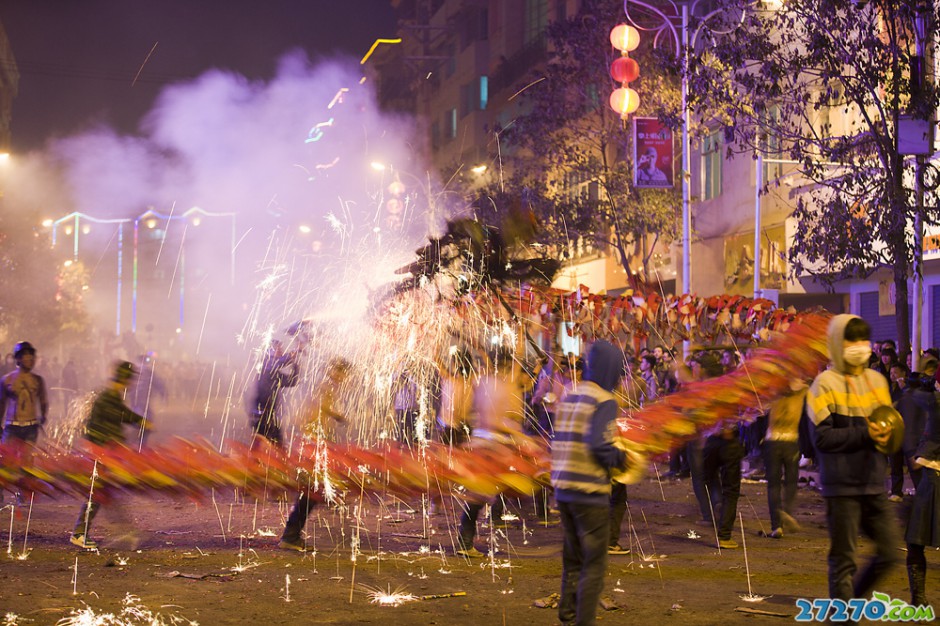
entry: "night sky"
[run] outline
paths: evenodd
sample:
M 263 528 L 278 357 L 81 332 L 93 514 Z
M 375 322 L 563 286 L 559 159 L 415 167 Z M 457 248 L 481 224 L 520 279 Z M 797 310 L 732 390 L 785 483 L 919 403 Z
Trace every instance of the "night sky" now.
M 359 60 L 377 37 L 394 37 L 396 22 L 389 0 L 114 0 L 6 0 L 0 4 L 0 18 L 12 45 L 21 76 L 13 113 L 13 153 L 41 148 L 48 138 L 75 134 L 94 124 L 106 124 L 121 133 L 135 134 L 140 120 L 164 86 L 194 78 L 212 67 L 233 71 L 252 79 L 266 79 L 274 73 L 279 59 L 287 51 L 301 49 L 313 60 L 345 54 Z

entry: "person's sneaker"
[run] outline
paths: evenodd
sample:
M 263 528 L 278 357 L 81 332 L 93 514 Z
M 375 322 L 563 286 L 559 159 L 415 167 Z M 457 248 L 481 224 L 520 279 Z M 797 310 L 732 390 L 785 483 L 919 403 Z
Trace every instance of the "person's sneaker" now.
M 469 558 L 479 558 L 485 556 L 485 555 L 474 547 L 470 546 L 472 547 L 466 548 L 461 548 L 456 551 L 456 554 L 462 556 Z
M 888 501 L 895 503 L 899 503 L 903 501 L 903 497 L 899 495 L 895 494 L 893 494 L 888 497 Z
M 784 533 L 782 528 L 775 528 L 768 536 L 775 539 L 777 539 L 782 538 Z
M 301 540 L 295 540 L 281 539 L 278 544 L 278 546 L 280 549 L 298 552 L 305 552 L 308 550 Z
M 784 511 L 780 511 L 780 516 L 782 528 L 789 533 L 799 532 L 801 529 L 799 522 L 791 515 Z
M 630 549 L 624 547 L 619 544 L 615 544 L 608 547 L 608 554 L 617 555 L 630 554 Z
M 718 547 L 722 549 L 736 549 L 740 546 L 732 539 L 719 539 L 717 543 Z
M 92 540 L 87 538 L 84 534 L 73 534 L 70 538 L 70 542 L 74 545 L 78 546 L 84 549 L 88 549 L 90 550 L 95 549 L 98 547 L 96 542 Z

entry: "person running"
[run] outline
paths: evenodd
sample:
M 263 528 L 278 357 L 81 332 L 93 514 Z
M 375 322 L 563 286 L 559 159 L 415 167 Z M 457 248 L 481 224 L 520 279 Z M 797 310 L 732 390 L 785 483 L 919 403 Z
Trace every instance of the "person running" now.
M 262 440 L 267 440 L 280 448 L 283 441 L 280 417 L 280 396 L 282 389 L 296 386 L 299 380 L 299 366 L 294 353 L 285 353 L 282 343 L 277 340 L 273 340 L 263 359 L 256 384 L 254 397 L 249 410 L 253 435 L 251 447 L 256 449 Z
M 124 402 L 125 392 L 137 373 L 132 363 L 123 361 L 116 364 L 112 377 L 105 388 L 97 394 L 85 426 L 84 435 L 89 442 L 98 446 L 118 446 L 125 445 L 124 425 L 136 425 L 143 429 L 147 428 L 148 424 L 143 416 L 132 411 Z M 100 509 L 102 503 L 110 499 L 111 495 L 109 491 L 93 485 L 92 495 L 83 503 L 70 538 L 71 543 L 85 549 L 97 549 L 97 543 L 89 538 L 89 533 L 93 520 Z M 123 537 L 135 548 L 138 539 L 130 520 L 120 506 L 115 506 L 112 510 L 126 531 Z
M 317 448 L 318 452 L 337 438 L 336 427 L 347 422 L 347 418 L 338 403 L 337 395 L 348 377 L 351 367 L 349 362 L 341 358 L 336 358 L 330 362 L 324 379 L 314 393 L 314 398 L 303 424 L 304 435 L 312 439 Z M 309 474 L 306 483 L 301 484 L 300 493 L 288 517 L 278 545 L 282 549 L 306 553 L 307 547 L 302 535 L 310 512 L 316 503 L 310 492 L 312 485 Z

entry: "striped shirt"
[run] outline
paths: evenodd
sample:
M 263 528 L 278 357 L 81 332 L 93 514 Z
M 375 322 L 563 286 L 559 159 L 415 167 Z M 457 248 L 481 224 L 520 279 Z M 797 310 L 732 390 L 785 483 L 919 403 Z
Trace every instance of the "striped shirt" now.
M 593 430 L 596 426 L 595 414 L 601 404 L 608 401 L 615 402 L 614 395 L 592 382 L 583 382 L 572 389 L 557 409 L 555 425 L 555 437 L 552 444 L 552 464 L 551 481 L 559 500 L 563 499 L 562 492 L 575 492 L 588 495 L 590 499 L 597 499 L 602 503 L 608 501 L 611 490 L 611 478 L 609 469 L 600 463 L 591 442 L 596 435 Z M 614 418 L 604 426 L 605 430 L 603 439 L 612 441 L 616 422 Z M 611 417 L 616 417 L 616 406 Z

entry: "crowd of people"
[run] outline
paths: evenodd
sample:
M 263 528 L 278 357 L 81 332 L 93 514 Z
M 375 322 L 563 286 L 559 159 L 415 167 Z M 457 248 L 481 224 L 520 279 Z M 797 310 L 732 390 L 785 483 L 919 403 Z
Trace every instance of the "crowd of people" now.
M 895 562 L 900 530 L 891 504 L 904 498 L 904 471 L 913 485 L 910 521 L 904 529 L 912 604 L 926 604 L 926 546 L 940 546 L 940 416 L 938 412 L 938 357 L 933 348 L 918 356 L 915 368 L 899 363 L 893 341 L 871 342 L 869 325 L 856 316 L 838 315 L 829 326 L 830 366 L 813 380 L 792 379 L 788 390 L 762 414 L 746 413 L 697 434 L 672 453 L 667 478 L 691 481 L 698 503 L 699 523 L 713 530 L 718 549 L 737 549 L 731 533 L 736 517 L 745 457 L 751 470 L 759 457 L 767 486 L 770 539 L 801 531 L 793 514 L 801 461 L 816 464 L 831 538 L 828 565 L 830 598 L 848 599 L 864 597 Z M 723 375 L 746 365 L 748 353 L 731 345 L 696 351 L 680 362 L 671 350 L 656 345 L 631 354 L 603 340 L 595 341 L 584 356 L 573 354 L 542 355 L 537 369 L 530 367 L 528 335 L 520 324 L 515 343 L 483 350 L 468 346 L 455 347 L 434 369 L 435 376 L 404 371 L 397 378 L 389 408 L 400 443 L 412 447 L 434 438 L 446 445 L 479 448 L 507 445 L 551 450 L 551 483 L 535 495 L 539 516 L 560 522 L 564 533 L 559 616 L 563 623 L 592 623 L 602 590 L 608 555 L 629 553 L 618 540 L 627 500 L 627 486 L 617 479 L 633 462 L 618 443 L 618 419 L 695 381 Z M 28 342 L 19 342 L 11 352 L 13 368 L 0 377 L 0 412 L 3 440 L 35 443 L 56 399 L 52 390 L 78 392 L 81 387 L 75 362 L 47 362 L 44 376 L 37 374 L 37 349 Z M 174 386 L 155 374 L 152 354 L 136 362 L 120 361 L 94 400 L 84 428 L 85 438 L 99 446 L 125 443 L 125 426 L 135 427 L 142 438 L 149 426 L 146 408 L 153 392 L 166 396 Z M 273 340 L 261 360 L 248 412 L 254 445 L 284 446 L 282 393 L 296 386 L 302 375 L 300 356 Z M 338 440 L 350 416 L 344 404 L 352 363 L 334 357 L 304 403 L 300 433 L 321 445 Z M 500 498 L 462 499 L 463 509 L 455 530 L 457 553 L 469 559 L 485 555 L 476 545 L 478 518 L 486 510 L 491 524 L 500 524 L 505 501 Z M 285 549 L 305 552 L 304 527 L 315 499 L 308 489 L 301 489 L 278 544 Z M 84 502 L 70 540 L 82 548 L 96 547 L 89 533 L 94 516 L 110 494 L 103 493 Z M 858 575 L 856 547 L 859 530 L 872 537 L 877 553 Z M 882 416 L 887 407 L 895 407 L 905 432 L 901 439 L 893 433 L 891 420 Z M 146 403 L 136 396 L 146 380 Z

